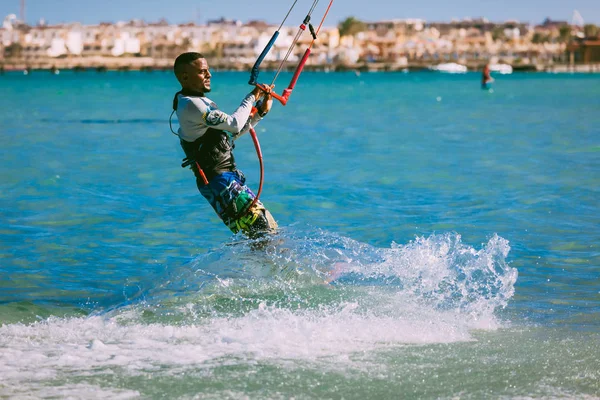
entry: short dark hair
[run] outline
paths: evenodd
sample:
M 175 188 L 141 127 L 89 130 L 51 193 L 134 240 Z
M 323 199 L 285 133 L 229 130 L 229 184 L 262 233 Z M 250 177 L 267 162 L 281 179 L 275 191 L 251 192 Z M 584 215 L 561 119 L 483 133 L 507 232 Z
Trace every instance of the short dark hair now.
M 201 53 L 193 52 L 187 52 L 179 55 L 176 59 L 174 63 L 174 72 L 177 74 L 184 65 L 188 65 L 197 60 L 198 59 L 205 58 Z

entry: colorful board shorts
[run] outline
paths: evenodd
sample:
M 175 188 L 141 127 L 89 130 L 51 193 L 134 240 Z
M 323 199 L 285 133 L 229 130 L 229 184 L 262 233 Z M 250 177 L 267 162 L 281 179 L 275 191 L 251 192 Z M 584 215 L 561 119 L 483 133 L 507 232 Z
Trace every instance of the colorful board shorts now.
M 269 212 L 259 200 L 249 211 L 248 208 L 256 196 L 245 184 L 245 178 L 242 172 L 238 170 L 231 172 L 226 172 L 216 176 L 210 180 L 208 185 L 199 186 L 200 193 L 206 198 L 218 215 L 234 234 L 241 231 L 251 236 L 259 232 L 272 231 L 277 228 L 277 224 Z

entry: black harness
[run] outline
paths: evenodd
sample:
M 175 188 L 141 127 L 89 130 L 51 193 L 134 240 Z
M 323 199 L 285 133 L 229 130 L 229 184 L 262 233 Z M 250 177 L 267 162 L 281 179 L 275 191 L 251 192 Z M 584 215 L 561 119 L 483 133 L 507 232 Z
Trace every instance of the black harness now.
M 182 161 L 181 166 L 184 168 L 189 166 L 193 171 L 196 176 L 198 185 L 202 184 L 206 185 L 213 177 L 222 173 L 235 170 L 236 166 L 233 153 L 234 145 L 232 138 L 225 131 L 212 128 L 208 128 L 207 132 L 202 136 L 193 142 L 189 142 L 180 138 L 180 144 L 186 156 Z M 177 110 L 179 94 L 192 97 L 204 97 L 203 93 L 183 90 L 176 93 L 173 100 L 173 113 Z

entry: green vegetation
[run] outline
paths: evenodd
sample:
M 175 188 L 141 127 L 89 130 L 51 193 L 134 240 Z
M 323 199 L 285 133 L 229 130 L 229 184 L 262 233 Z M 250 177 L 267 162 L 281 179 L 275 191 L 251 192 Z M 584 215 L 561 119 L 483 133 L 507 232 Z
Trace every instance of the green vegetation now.
M 353 36 L 360 32 L 367 30 L 367 27 L 365 23 L 359 20 L 354 17 L 348 17 L 339 24 L 338 27 L 340 37 L 347 36 Z
M 600 33 L 600 28 L 597 26 L 593 24 L 588 24 L 584 25 L 584 33 L 586 38 L 598 38 L 598 37 Z
M 568 25 L 564 25 L 559 28 L 559 41 L 563 43 L 569 42 L 572 36 L 572 28 Z

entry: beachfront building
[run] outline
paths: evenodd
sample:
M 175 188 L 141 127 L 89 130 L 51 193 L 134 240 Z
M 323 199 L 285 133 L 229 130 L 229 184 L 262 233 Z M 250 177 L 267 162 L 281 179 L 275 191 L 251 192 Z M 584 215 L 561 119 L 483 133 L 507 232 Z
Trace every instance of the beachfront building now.
M 144 39 L 144 32 L 146 25 L 142 20 L 133 20 L 128 22 L 119 22 L 115 25 L 116 31 L 110 44 L 111 55 L 115 57 L 126 55 L 130 55 L 137 56 L 141 55 L 141 46 Z
M 253 63 L 271 37 L 269 32 L 278 29 L 275 27 L 271 27 L 262 22 L 252 21 L 247 24 L 227 24 L 217 31 L 220 31 L 221 59 L 229 64 L 237 64 L 240 68 Z M 270 59 L 273 55 L 269 55 L 266 59 Z
M 215 33 L 218 28 L 212 25 L 197 25 L 193 23 L 189 23 L 187 24 L 183 24 L 178 26 L 179 31 L 178 35 L 182 40 L 182 45 L 187 45 L 189 51 L 197 51 L 208 57 L 213 57 L 216 46 L 214 41 Z
M 216 42 L 220 44 L 220 59 L 230 64 L 234 64 L 241 68 L 245 68 L 252 65 L 256 60 L 270 40 L 273 34 L 277 30 L 277 26 L 267 24 L 261 21 L 252 21 L 246 24 L 233 26 L 229 25 L 218 29 L 219 36 Z M 288 52 L 298 31 L 298 27 L 281 27 L 277 40 L 264 59 L 264 63 L 272 67 L 281 62 L 287 55 L 288 67 L 298 62 L 312 41 L 312 37 L 308 31 L 302 32 L 296 44 L 288 56 Z M 311 48 L 311 55 L 306 65 L 316 65 L 325 64 L 331 61 L 333 54 L 331 50 L 332 46 L 337 46 L 339 42 L 339 34 L 337 28 L 322 27 L 318 39 Z
M 535 55 L 535 59 L 540 63 L 549 64 L 547 63 L 560 62 L 565 58 L 564 53 L 566 49 L 566 45 L 572 33 L 573 27 L 566 21 L 555 21 L 548 18 L 541 24 L 534 26 L 529 39 L 531 49 Z
M 420 19 L 408 19 L 404 20 L 398 19 L 393 20 L 381 21 L 367 23 L 367 30 L 359 34 L 363 51 L 363 59 L 367 62 L 379 61 L 380 62 L 395 62 L 400 57 L 407 56 L 403 45 L 423 31 L 425 21 Z
M 330 64 L 337 54 L 336 50 L 339 46 L 340 42 L 340 37 L 339 30 L 335 27 L 322 27 L 317 40 L 313 46 L 311 57 L 313 57 L 310 63 L 318 65 Z
M 4 47 L 10 46 L 15 43 L 19 43 L 21 34 L 18 29 L 21 24 L 16 18 L 15 14 L 11 14 L 6 16 L 0 28 L 0 44 Z
M 6 46 L 10 46 L 12 42 L 12 29 L 9 30 L 4 24 L 0 27 L 0 62 L 4 60 L 5 54 L 5 48 Z
M 12 43 L 6 47 L 10 49 L 10 54 L 6 54 L 7 57 L 17 57 L 27 61 L 32 61 L 49 57 L 58 57 L 67 54 L 71 50 L 80 53 L 81 43 L 77 29 L 77 23 L 70 25 L 56 25 L 50 26 L 42 25 L 34 27 L 24 26 L 20 26 L 12 31 Z
M 144 26 L 141 33 L 140 55 L 156 59 L 174 59 L 181 51 L 181 49 L 187 49 L 190 45 L 189 41 L 182 37 L 179 27 L 175 24 L 169 24 L 166 20 L 162 20 L 156 23 L 149 23 Z
M 505 50 L 504 42 L 511 43 L 521 37 L 521 32 L 527 32 L 527 26 L 516 21 L 508 21 L 501 23 L 494 23 L 484 18 L 466 19 L 447 22 L 437 22 L 428 24 L 429 29 L 434 29 L 440 34 L 437 40 L 441 43 L 433 53 L 444 62 L 453 62 L 477 65 L 489 62 L 496 58 L 509 57 L 510 55 Z
M 88 25 L 83 27 L 82 32 L 82 40 L 83 44 L 81 56 L 85 58 L 94 57 L 101 57 L 108 54 L 109 49 L 102 47 L 107 44 L 102 40 L 104 28 L 110 24 L 100 24 L 98 25 Z
M 591 37 L 573 41 L 568 45 L 566 49 L 570 64 L 600 64 L 600 37 Z
M 77 56 L 81 55 L 82 51 L 82 25 L 78 23 L 73 24 L 45 25 L 42 24 L 35 27 L 31 27 L 29 31 L 25 36 L 25 59 L 31 61 L 44 57 L 44 56 L 53 58 L 62 57 L 70 55 Z
M 515 21 L 495 23 L 482 18 L 430 23 L 419 19 L 391 20 L 363 22 L 350 18 L 355 25 L 351 30 L 335 27 L 322 27 L 317 41 L 313 44 L 307 65 L 327 68 L 330 64 L 347 68 L 390 69 L 409 67 L 421 67 L 450 62 L 477 67 L 489 62 L 529 65 L 565 62 L 572 58 L 574 62 L 587 62 L 596 59 L 593 42 L 582 42 L 569 53 L 565 51 L 570 39 L 582 34 L 582 27 L 570 25 L 566 22 L 547 20 L 535 27 Z M 61 60 L 63 67 L 76 66 L 118 64 L 120 68 L 153 67 L 170 65 L 177 55 L 185 51 L 198 51 L 211 59 L 211 64 L 223 68 L 246 68 L 255 61 L 277 27 L 261 21 L 242 22 L 223 18 L 199 25 L 193 23 L 176 25 L 163 20 L 153 23 L 136 20 L 125 22 L 84 25 L 77 23 L 49 25 L 42 22 L 36 26 L 29 26 L 18 21 L 12 14 L 4 20 L 0 33 L 0 57 L 4 64 L 51 65 Z M 265 67 L 272 67 L 285 57 L 298 29 L 295 25 L 280 28 L 279 38 L 265 59 Z M 313 40 L 308 31 L 303 32 L 297 45 L 292 49 L 287 67 L 293 67 Z
M 285 57 L 298 31 L 299 27 L 282 27 L 278 38 L 270 52 L 265 59 L 269 62 L 274 63 L 281 62 Z M 292 51 L 288 57 L 289 62 L 293 62 L 298 61 L 304 51 L 303 45 L 306 46 L 307 42 L 303 39 L 310 35 L 305 31 L 304 33 L 300 38 L 299 43 Z M 261 39 L 258 44 L 256 56 L 257 57 L 267 44 L 271 38 L 273 33 L 277 27 L 273 26 L 268 32 L 262 32 Z
M 22 51 L 23 34 L 22 30 L 23 26 L 22 22 L 18 21 L 15 14 L 9 14 L 3 21 L 1 32 L 0 30 L 1 44 L 0 48 L 2 51 L 1 59 L 9 59 L 12 57 L 21 57 Z
M 409 31 L 407 35 L 401 39 L 397 40 L 394 50 L 397 65 L 407 64 L 418 65 L 428 65 L 440 63 L 445 60 L 452 51 L 453 45 L 452 41 L 441 36 L 439 31 L 434 27 L 430 27 L 424 26 L 422 29 Z
M 396 19 L 390 20 L 361 23 L 359 30 L 353 29 L 348 33 L 332 33 L 336 38 L 336 46 L 331 50 L 337 63 L 349 65 L 359 63 L 363 65 L 369 64 L 369 68 L 377 69 L 384 64 L 401 64 L 406 62 L 406 55 L 409 51 L 406 43 L 417 33 L 422 31 L 424 21 L 417 19 Z
M 337 53 L 331 49 L 335 49 L 339 45 L 340 41 L 339 32 L 337 28 L 327 27 L 323 26 L 320 31 L 316 41 L 312 44 L 310 56 L 305 65 L 322 65 L 330 63 Z M 313 36 L 307 31 L 302 34 L 293 53 L 295 57 L 289 61 L 297 61 L 302 58 L 306 50 L 311 44 L 313 41 Z M 288 44 L 284 44 L 283 47 L 286 51 L 290 44 Z M 290 31 L 290 43 L 292 38 Z M 295 36 L 296 29 L 294 29 L 294 34 Z
M 405 21 L 395 20 L 389 21 L 382 21 L 367 24 L 367 30 L 356 35 L 362 49 L 362 59 L 367 62 L 390 62 L 394 60 L 394 50 L 399 39 L 402 41 L 406 28 Z

